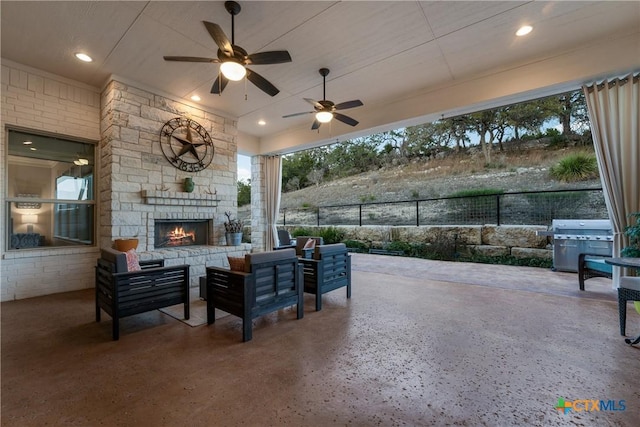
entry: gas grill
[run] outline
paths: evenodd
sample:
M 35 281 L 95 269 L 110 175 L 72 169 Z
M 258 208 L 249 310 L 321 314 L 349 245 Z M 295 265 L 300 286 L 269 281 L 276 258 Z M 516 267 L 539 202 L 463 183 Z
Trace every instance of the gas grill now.
M 586 253 L 607 256 L 611 256 L 613 247 L 613 229 L 611 223 L 608 219 L 597 220 L 555 219 L 552 222 L 552 230 L 549 232 L 541 232 L 540 235 L 553 236 L 553 262 L 554 270 L 561 271 L 578 272 L 578 257 L 580 253 Z

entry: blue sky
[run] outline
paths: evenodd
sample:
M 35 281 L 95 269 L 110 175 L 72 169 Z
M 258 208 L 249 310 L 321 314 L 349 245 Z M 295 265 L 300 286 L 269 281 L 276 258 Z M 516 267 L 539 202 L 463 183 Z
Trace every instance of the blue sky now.
M 238 154 L 237 170 L 238 176 L 238 180 L 247 182 L 251 177 L 251 157 Z

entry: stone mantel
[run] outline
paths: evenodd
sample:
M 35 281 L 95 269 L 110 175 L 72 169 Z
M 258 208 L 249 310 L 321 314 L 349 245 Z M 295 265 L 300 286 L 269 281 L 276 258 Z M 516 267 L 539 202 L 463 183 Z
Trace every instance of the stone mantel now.
M 141 192 L 144 203 L 151 205 L 189 206 L 204 207 L 216 207 L 219 201 L 214 194 L 206 194 L 182 192 L 175 192 L 155 190 L 142 190 Z

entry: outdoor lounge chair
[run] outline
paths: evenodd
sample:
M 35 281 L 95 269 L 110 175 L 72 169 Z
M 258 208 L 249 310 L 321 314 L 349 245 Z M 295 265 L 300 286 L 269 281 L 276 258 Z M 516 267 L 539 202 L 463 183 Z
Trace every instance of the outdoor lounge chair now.
M 292 242 L 292 239 L 290 233 L 286 230 L 278 230 L 278 239 L 279 243 L 278 246 L 274 247 L 274 250 L 284 249 L 291 248 L 295 248 L 296 246 L 296 242 L 294 238 Z
M 138 262 L 141 270 L 135 271 L 128 271 L 126 253 L 108 248 L 102 250 L 95 269 L 95 296 L 96 322 L 101 321 L 101 309 L 111 316 L 113 321 L 112 334 L 113 340 L 119 340 L 119 319 L 128 316 L 178 304 L 184 304 L 184 318 L 189 320 L 189 265 L 183 265 L 164 267 L 164 260 Z
M 605 277 L 611 279 L 612 277 L 612 266 L 606 263 L 605 259 L 612 257 L 598 254 L 580 253 L 578 257 L 578 269 L 579 289 L 583 291 L 585 290 L 584 281 L 590 278 L 597 277 Z
M 303 286 L 302 271 L 294 250 L 290 248 L 276 251 L 245 255 L 244 271 L 235 271 L 224 268 L 212 267 L 207 267 L 206 271 L 207 299 L 207 321 L 209 325 L 215 322 L 215 308 L 242 318 L 243 323 L 242 341 L 248 341 L 252 339 L 252 319 L 289 306 L 297 305 L 297 319 L 303 318 Z
M 322 294 L 329 292 L 342 287 L 346 287 L 347 298 L 351 298 L 351 258 L 344 243 L 339 244 L 321 245 L 315 247 L 312 259 L 300 259 L 301 264 L 304 266 L 304 292 L 315 294 L 315 303 L 316 311 L 320 311 L 322 307 Z
M 322 237 L 312 236 L 296 236 L 296 256 L 304 258 L 311 258 L 312 252 L 313 254 L 313 249 L 305 249 L 306 243 L 307 245 L 308 240 L 313 239 L 315 240 L 315 247 L 319 246 L 324 244 L 324 241 Z

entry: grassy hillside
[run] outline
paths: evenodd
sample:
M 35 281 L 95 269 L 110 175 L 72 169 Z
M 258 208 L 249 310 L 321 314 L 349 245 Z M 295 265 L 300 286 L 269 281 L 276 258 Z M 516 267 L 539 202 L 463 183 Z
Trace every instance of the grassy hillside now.
M 484 166 L 484 158 L 481 153 L 457 154 L 424 162 L 415 162 L 405 165 L 390 166 L 377 170 L 325 183 L 293 192 L 283 193 L 280 208 L 294 208 L 371 202 L 407 200 L 443 197 L 462 190 L 485 188 L 500 189 L 506 191 L 528 191 L 573 188 L 600 187 L 599 179 L 569 183 L 558 181 L 550 177 L 549 169 L 561 159 L 573 153 L 586 151 L 584 147 L 576 147 L 559 149 L 535 148 L 524 151 L 494 152 L 494 161 L 490 168 Z

